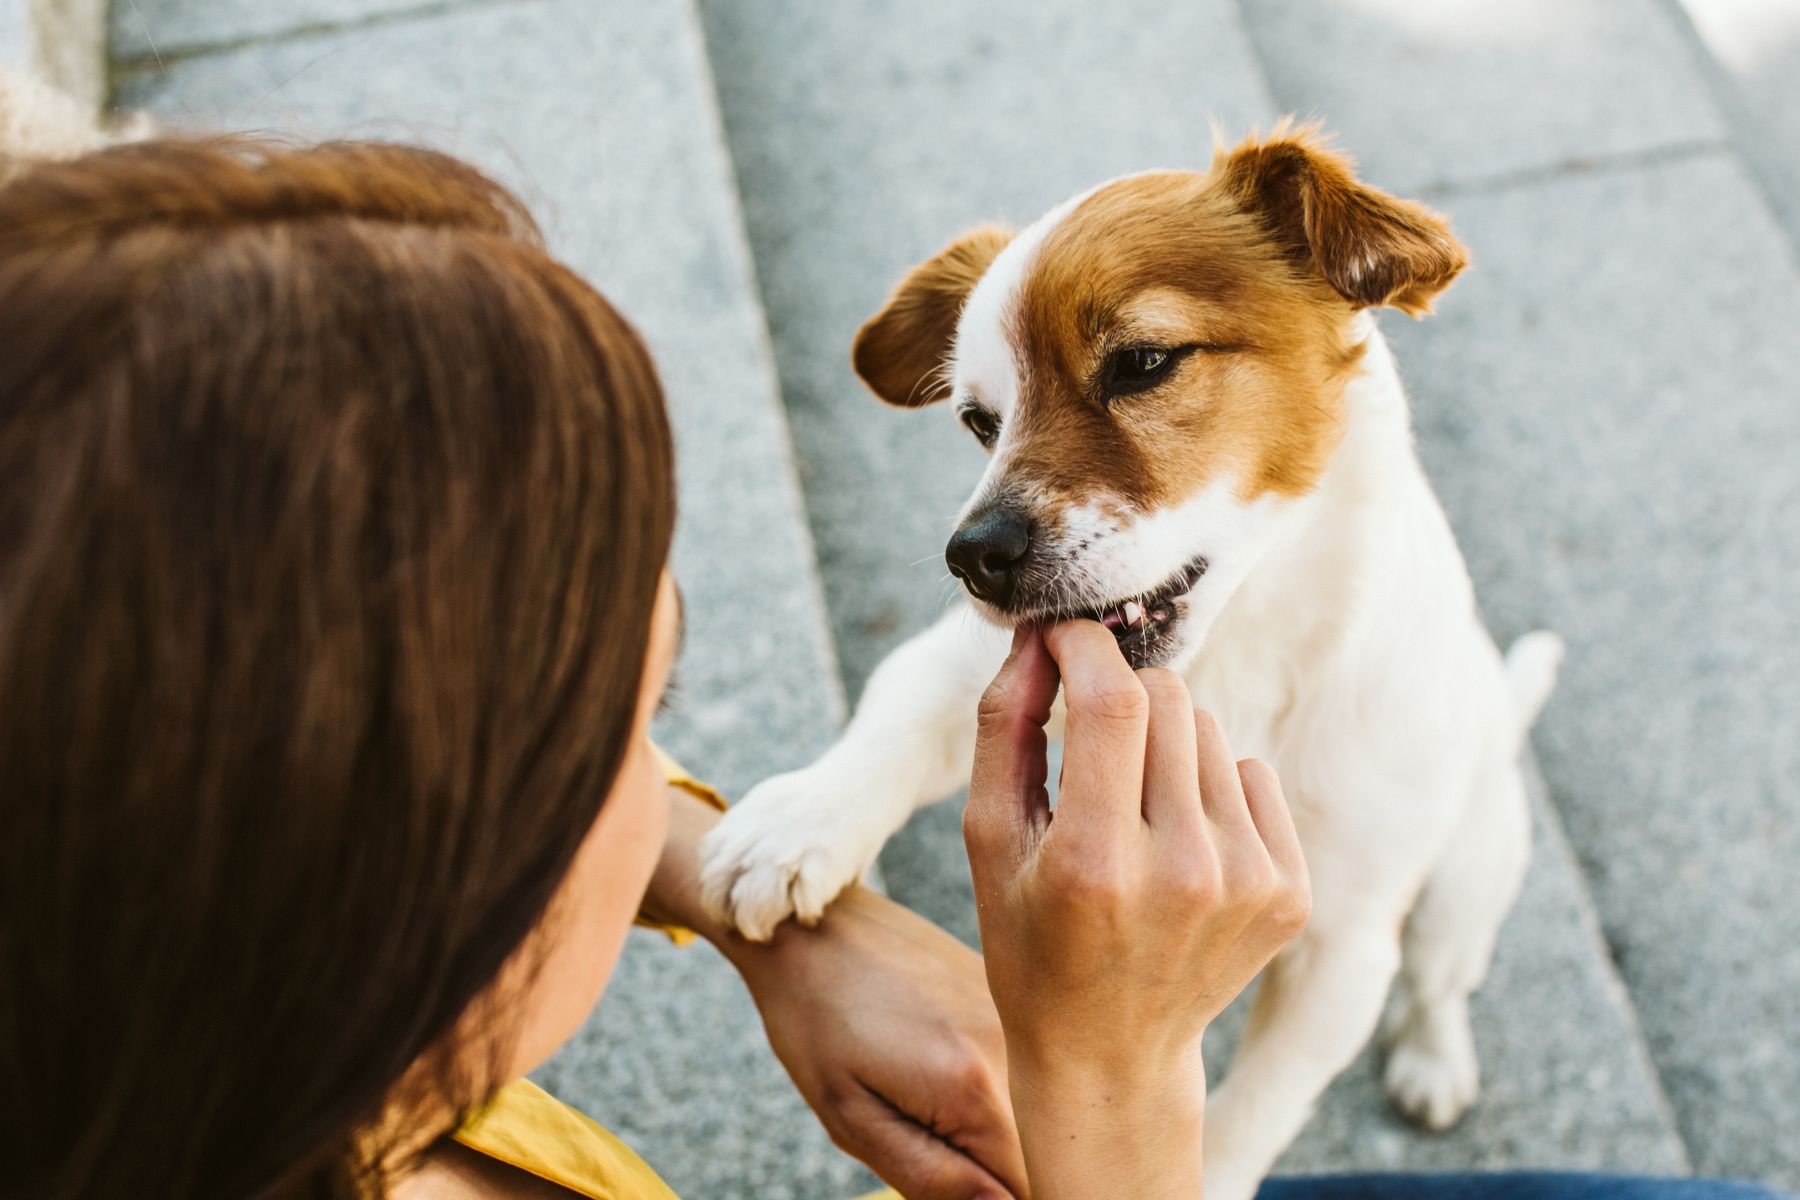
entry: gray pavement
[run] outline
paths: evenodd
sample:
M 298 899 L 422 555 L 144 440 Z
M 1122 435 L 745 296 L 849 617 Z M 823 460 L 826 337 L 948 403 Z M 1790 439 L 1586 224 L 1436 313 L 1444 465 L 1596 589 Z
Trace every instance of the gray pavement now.
M 1537 859 L 1476 1011 L 1487 1094 L 1465 1125 L 1443 1138 L 1417 1134 L 1388 1116 L 1369 1055 L 1339 1079 L 1283 1168 L 1577 1166 L 1734 1174 L 1800 1188 L 1799 1028 L 1800 788 L 1800 620 L 1791 600 L 1800 570 L 1800 268 L 1799 20 L 1756 0 L 1476 0 L 1450 7 L 1391 0 L 1305 0 L 807 4 L 759 0 L 594 4 L 571 0 L 298 0 L 118 0 L 113 14 L 120 100 L 179 123 L 405 138 L 468 154 L 516 185 L 545 220 L 553 246 L 640 322 L 665 373 L 681 437 L 684 509 L 677 555 L 693 614 L 682 711 L 663 730 L 669 744 L 732 791 L 817 754 L 878 658 L 948 603 L 941 544 L 982 460 L 944 413 L 884 410 L 848 372 L 848 338 L 906 266 L 978 220 L 1026 221 L 1076 189 L 1130 169 L 1205 164 L 1210 118 L 1236 133 L 1288 110 L 1322 117 L 1375 181 L 1448 210 L 1477 264 L 1426 323 L 1384 318 L 1414 399 L 1422 454 L 1456 526 L 1496 634 L 1550 624 L 1572 644 L 1562 684 L 1538 728 Z M 742 989 L 714 954 L 639 935 L 591 1027 L 542 1072 L 546 1084 L 615 1125 L 687 1196 L 843 1197 L 870 1179 L 829 1147 L 772 1060 Z M 891 892 L 969 940 L 974 930 L 954 803 L 917 816 L 882 858 Z M 1229 1021 L 1208 1054 L 1229 1051 Z

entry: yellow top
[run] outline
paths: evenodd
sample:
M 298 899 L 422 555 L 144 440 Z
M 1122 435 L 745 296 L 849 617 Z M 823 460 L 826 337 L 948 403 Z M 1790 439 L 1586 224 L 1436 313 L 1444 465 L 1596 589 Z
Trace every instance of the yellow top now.
M 505 1086 L 454 1134 L 455 1140 L 470 1149 L 561 1186 L 589 1200 L 678 1200 L 677 1196 L 642 1158 L 592 1119 L 549 1095 L 529 1080 L 520 1079 Z
M 504 1086 L 488 1103 L 471 1116 L 453 1136 L 461 1145 L 593 1200 L 678 1200 L 677 1196 L 642 1158 L 592 1119 L 549 1095 L 530 1081 L 521 1079 Z M 726 806 L 722 797 L 657 749 L 668 782 L 723 810 Z M 650 922 L 640 922 L 664 931 L 680 945 L 694 939 L 693 931 Z M 863 1200 L 901 1200 L 897 1193 L 885 1190 Z

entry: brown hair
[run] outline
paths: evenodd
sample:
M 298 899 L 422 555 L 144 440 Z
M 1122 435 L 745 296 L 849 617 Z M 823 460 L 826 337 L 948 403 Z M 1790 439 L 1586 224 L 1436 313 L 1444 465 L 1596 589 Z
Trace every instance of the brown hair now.
M 146 143 L 33 169 L 0 189 L 0 1059 L 0 1193 L 38 1197 L 149 1195 L 232 1197 L 328 1194 L 354 1175 L 358 1144 L 410 1067 L 440 1049 L 543 914 L 624 758 L 673 517 L 671 445 L 659 388 L 639 338 L 598 293 L 549 257 L 518 201 L 470 167 L 432 152 L 362 143 L 300 148 L 230 140 Z

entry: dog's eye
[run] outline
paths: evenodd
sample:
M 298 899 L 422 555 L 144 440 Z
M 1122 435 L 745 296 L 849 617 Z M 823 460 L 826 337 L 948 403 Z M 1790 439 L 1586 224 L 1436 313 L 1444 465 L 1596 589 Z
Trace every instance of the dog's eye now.
M 1105 368 L 1105 391 L 1110 395 L 1128 395 L 1150 388 L 1165 375 L 1177 359 L 1177 354 L 1170 349 L 1154 346 L 1133 346 L 1116 351 L 1107 357 Z
M 960 414 L 962 422 L 985 448 L 992 449 L 1000 433 L 1000 425 L 997 416 L 988 410 L 977 406 L 970 406 L 963 409 Z

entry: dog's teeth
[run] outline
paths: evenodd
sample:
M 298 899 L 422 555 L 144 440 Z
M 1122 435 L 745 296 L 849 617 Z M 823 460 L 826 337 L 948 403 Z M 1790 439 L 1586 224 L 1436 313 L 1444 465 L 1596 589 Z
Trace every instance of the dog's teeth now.
M 1143 621 L 1145 614 L 1141 605 L 1134 601 L 1127 601 L 1122 609 L 1124 623 L 1130 626 L 1136 626 Z

